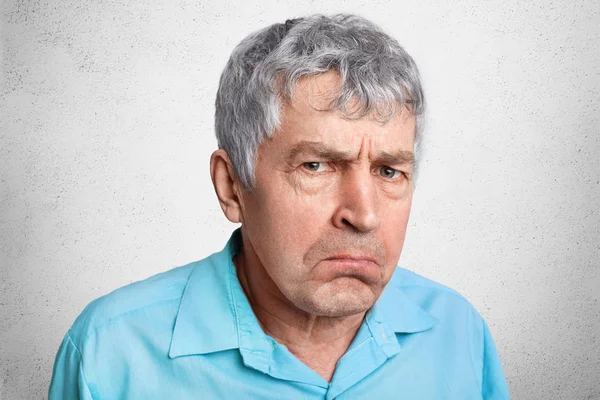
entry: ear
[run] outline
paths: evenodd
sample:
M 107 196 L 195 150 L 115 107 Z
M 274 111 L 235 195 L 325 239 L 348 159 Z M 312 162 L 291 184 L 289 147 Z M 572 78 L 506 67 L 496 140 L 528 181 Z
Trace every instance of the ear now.
M 242 212 L 241 195 L 241 185 L 231 163 L 231 161 L 226 151 L 222 149 L 218 149 L 211 155 L 210 164 L 210 172 L 213 185 L 221 207 L 227 219 L 234 223 L 241 223 L 243 218 Z

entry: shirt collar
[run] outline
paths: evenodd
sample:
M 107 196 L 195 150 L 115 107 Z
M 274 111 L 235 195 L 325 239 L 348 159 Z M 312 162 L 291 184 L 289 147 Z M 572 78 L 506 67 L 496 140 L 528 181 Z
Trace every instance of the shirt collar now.
M 232 259 L 241 246 L 241 230 L 237 229 L 233 233 L 223 250 L 197 263 L 190 275 L 182 296 L 174 327 L 169 354 L 171 358 L 186 355 L 211 353 L 240 347 L 239 319 L 250 317 L 237 314 L 240 312 L 253 313 L 249 307 L 240 308 L 239 295 L 244 296 L 236 274 Z M 401 288 L 397 270 L 378 301 L 366 315 L 367 323 L 371 325 L 378 324 L 395 333 L 415 333 L 427 330 L 436 325 L 439 321 L 416 304 Z
M 237 333 L 236 312 L 232 298 L 230 271 L 233 265 L 232 259 L 241 245 L 241 236 L 238 228 L 232 235 L 223 250 L 214 254 L 203 260 L 199 261 L 191 273 L 182 296 L 174 327 L 169 354 L 171 358 L 184 355 L 203 354 L 238 348 L 239 342 Z
M 438 324 L 439 320 L 421 307 L 411 298 L 406 293 L 402 288 L 401 269 L 397 268 L 394 274 L 379 299 L 367 315 L 368 319 L 387 325 L 392 332 L 399 333 L 416 333 L 428 330 Z

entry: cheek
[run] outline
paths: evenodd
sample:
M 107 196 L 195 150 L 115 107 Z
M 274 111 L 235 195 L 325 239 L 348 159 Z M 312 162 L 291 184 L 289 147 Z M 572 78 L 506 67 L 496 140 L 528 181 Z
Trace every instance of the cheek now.
M 284 180 L 267 194 L 271 199 L 273 218 L 278 218 L 277 222 L 286 230 L 292 226 L 297 232 L 306 234 L 322 229 L 322 224 L 328 220 L 328 215 L 331 215 L 335 202 L 334 183 L 332 179 L 308 179 L 297 174 L 293 185 Z
M 327 208 L 331 201 L 325 202 L 317 196 L 307 196 L 298 194 L 284 187 L 273 187 L 268 190 L 262 189 L 253 193 L 251 201 L 248 202 L 246 224 L 249 232 L 253 237 L 253 243 L 263 262 L 272 266 L 295 265 L 294 269 L 299 269 L 304 256 L 313 243 L 317 241 L 324 230 L 322 225 L 326 222 Z
M 401 254 L 405 238 L 407 225 L 409 219 L 411 203 L 410 195 L 406 200 L 394 207 L 387 207 L 388 212 L 384 213 L 381 217 L 381 224 L 380 226 L 382 239 L 386 250 L 388 260 L 388 265 L 392 268 L 395 266 Z

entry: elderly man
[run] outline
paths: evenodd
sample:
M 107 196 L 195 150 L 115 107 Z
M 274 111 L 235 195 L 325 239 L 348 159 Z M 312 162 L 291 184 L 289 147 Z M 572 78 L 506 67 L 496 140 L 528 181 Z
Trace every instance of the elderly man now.
M 467 301 L 452 290 L 396 266 L 402 250 L 411 204 L 415 175 L 414 149 L 419 138 L 419 122 L 425 107 L 417 66 L 399 44 L 370 22 L 356 16 L 338 15 L 332 17 L 314 16 L 277 23 L 247 37 L 235 49 L 222 75 L 216 101 L 216 131 L 220 148 L 211 156 L 210 171 L 217 197 L 228 220 L 241 224 L 222 251 L 205 259 L 121 288 L 91 303 L 70 328 L 58 352 L 49 394 L 51 399 L 227 399 L 346 399 L 369 398 L 437 399 L 506 399 L 509 395 L 497 353 L 485 322 Z

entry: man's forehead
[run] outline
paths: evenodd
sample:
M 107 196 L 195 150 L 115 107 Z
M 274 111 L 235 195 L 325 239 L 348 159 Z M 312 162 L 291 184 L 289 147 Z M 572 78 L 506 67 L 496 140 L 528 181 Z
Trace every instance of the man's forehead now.
M 294 115 L 287 114 L 275 135 L 265 143 L 269 147 L 274 146 L 279 155 L 289 160 L 301 156 L 315 156 L 320 159 L 347 161 L 354 160 L 366 156 L 370 159 L 392 164 L 414 164 L 413 150 L 414 130 L 414 122 L 409 121 L 405 118 L 390 121 L 385 124 L 370 119 L 366 116 L 359 120 L 346 120 L 338 112 L 330 111 L 324 111 L 317 114 L 305 115 L 294 113 Z
M 374 117 L 367 115 L 359 119 L 351 120 L 344 117 L 337 111 L 324 111 L 304 113 L 295 110 L 285 112 L 279 128 L 272 139 L 287 148 L 294 148 L 296 153 L 303 151 L 315 151 L 325 147 L 342 151 L 356 151 L 360 148 L 365 148 L 370 152 L 409 150 L 413 150 L 415 127 L 415 118 L 407 112 L 398 115 L 385 122 L 378 121 Z
M 263 147 L 275 146 L 274 150 L 287 159 L 303 155 L 310 155 L 325 159 L 333 159 L 345 160 L 356 159 L 363 148 L 369 158 L 384 159 L 388 161 L 401 160 L 403 164 L 412 164 L 414 158 L 412 154 L 415 128 L 415 118 L 410 109 L 405 107 L 384 122 L 372 113 L 356 118 L 346 115 L 339 110 L 331 109 L 331 104 L 338 94 L 339 88 L 339 76 L 332 71 L 298 80 L 291 102 L 283 102 L 280 125 L 272 138 L 266 140 Z M 353 105 L 351 101 L 348 106 L 352 109 Z

